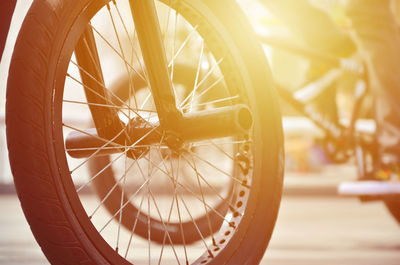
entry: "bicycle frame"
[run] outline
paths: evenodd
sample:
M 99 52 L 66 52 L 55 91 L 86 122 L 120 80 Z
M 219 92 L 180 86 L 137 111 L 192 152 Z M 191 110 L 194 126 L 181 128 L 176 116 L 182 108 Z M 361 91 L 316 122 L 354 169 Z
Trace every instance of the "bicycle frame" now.
M 347 161 L 351 156 L 347 154 L 350 150 L 355 152 L 360 175 L 365 175 L 367 170 L 367 166 L 365 162 L 365 149 L 371 153 L 373 142 L 373 135 L 363 132 L 356 131 L 356 124 L 359 118 L 361 108 L 364 100 L 369 91 L 366 75 L 364 70 L 364 66 L 350 59 L 341 58 L 328 54 L 317 52 L 309 48 L 293 44 L 280 38 L 260 36 L 260 39 L 263 44 L 277 49 L 281 49 L 287 52 L 298 55 L 310 60 L 316 60 L 325 64 L 334 70 L 329 71 L 324 75 L 305 87 L 293 93 L 281 86 L 277 85 L 278 92 L 281 98 L 301 114 L 309 119 L 325 133 L 325 144 L 329 146 L 331 154 L 331 159 L 335 162 L 341 163 Z M 358 74 L 361 81 L 357 83 L 355 90 L 355 101 L 348 126 L 346 126 L 338 122 L 332 121 L 324 117 L 323 113 L 309 106 L 310 101 L 328 89 L 329 85 L 341 77 L 343 71 L 349 71 Z M 344 156 L 340 158 L 334 157 L 339 153 Z

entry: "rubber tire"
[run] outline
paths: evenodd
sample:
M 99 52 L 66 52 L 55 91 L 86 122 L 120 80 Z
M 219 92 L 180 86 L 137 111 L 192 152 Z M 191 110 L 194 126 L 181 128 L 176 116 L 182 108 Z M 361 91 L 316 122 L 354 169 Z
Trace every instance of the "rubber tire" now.
M 31 6 L 18 37 L 11 63 L 8 82 L 6 110 L 7 140 L 10 162 L 16 188 L 25 216 L 36 239 L 50 263 L 55 264 L 129 264 L 124 260 L 90 233 L 82 222 L 80 214 L 72 205 L 73 198 L 66 191 L 66 181 L 60 173 L 61 169 L 57 159 L 58 148 L 62 145 L 53 134 L 53 114 L 60 110 L 54 110 L 52 104 L 53 89 L 60 58 L 65 55 L 62 51 L 69 33 L 72 29 L 73 23 L 90 4 L 99 4 L 100 0 L 36 0 Z M 256 264 L 260 262 L 271 236 L 277 216 L 280 202 L 283 180 L 283 142 L 281 122 L 277 96 L 273 88 L 273 82 L 263 50 L 252 33 L 251 28 L 237 4 L 229 0 L 187 0 L 180 3 L 183 7 L 193 7 L 208 18 L 207 22 L 218 27 L 225 33 L 224 37 L 230 43 L 231 53 L 235 55 L 247 84 L 252 87 L 254 105 L 260 115 L 254 117 L 256 129 L 265 132 L 259 145 L 255 146 L 255 151 L 263 157 L 262 161 L 255 161 L 254 174 L 263 175 L 252 186 L 252 204 L 245 209 L 250 218 L 240 224 L 240 228 L 232 237 L 230 243 L 231 247 L 214 258 L 209 264 Z

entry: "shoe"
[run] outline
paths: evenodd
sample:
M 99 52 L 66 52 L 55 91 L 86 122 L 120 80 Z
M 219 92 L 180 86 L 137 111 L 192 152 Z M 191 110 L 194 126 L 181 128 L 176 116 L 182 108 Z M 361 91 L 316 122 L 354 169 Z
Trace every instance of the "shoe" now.
M 400 195 L 400 172 L 397 166 L 390 170 L 386 167 L 377 171 L 374 175 L 374 177 L 371 177 L 352 182 L 344 182 L 339 185 L 338 189 L 338 193 L 343 196 L 358 196 L 356 197 L 365 196 L 379 196 L 396 195 Z

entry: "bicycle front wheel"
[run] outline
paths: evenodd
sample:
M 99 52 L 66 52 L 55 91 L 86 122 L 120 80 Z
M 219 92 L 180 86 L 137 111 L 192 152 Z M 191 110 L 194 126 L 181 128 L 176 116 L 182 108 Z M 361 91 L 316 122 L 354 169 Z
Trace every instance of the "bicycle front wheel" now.
M 109 124 L 120 124 L 121 130 L 116 132 L 115 137 L 125 133 L 131 124 L 140 122 L 155 127 L 159 114 L 154 106 L 153 100 L 128 1 L 68 0 L 34 1 L 20 32 L 11 64 L 7 93 L 7 138 L 11 165 L 17 190 L 25 215 L 38 242 L 49 261 L 54 264 L 150 264 L 154 263 L 201 264 L 255 264 L 260 261 L 270 239 L 278 211 L 282 186 L 283 162 L 282 133 L 278 103 L 264 54 L 238 6 L 230 1 L 193 0 L 156 2 L 172 82 L 179 75 L 191 76 L 192 80 L 182 88 L 174 85 L 176 106 L 183 113 L 194 113 L 239 104 L 248 106 L 252 114 L 254 124 L 249 131 L 239 136 L 190 142 L 178 150 L 161 141 L 156 144 L 106 144 L 114 141 L 93 133 L 105 145 L 85 150 L 69 150 L 64 142 L 72 132 L 86 133 L 95 125 L 98 133 Z M 83 168 L 105 150 L 119 149 L 94 172 L 88 174 Z M 121 98 L 110 88 L 123 74 L 128 78 L 128 97 Z M 103 192 L 95 194 L 91 189 L 101 178 L 107 184 Z M 195 69 L 192 75 L 175 70 L 177 65 L 190 65 L 189 69 Z M 102 99 L 103 103 L 93 100 L 94 86 L 100 87 L 104 93 L 96 96 Z M 87 151 L 91 154 L 79 159 L 70 154 L 74 151 Z M 144 85 L 136 91 L 135 78 L 141 79 Z M 105 117 L 99 117 L 93 109 L 101 110 Z M 86 68 L 85 60 L 91 62 L 92 69 Z

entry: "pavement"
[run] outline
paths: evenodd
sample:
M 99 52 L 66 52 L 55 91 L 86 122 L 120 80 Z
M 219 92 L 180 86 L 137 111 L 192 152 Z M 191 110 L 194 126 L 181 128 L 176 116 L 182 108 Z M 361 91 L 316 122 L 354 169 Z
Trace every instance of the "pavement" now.
M 350 164 L 335 165 L 325 165 L 317 171 L 311 172 L 295 172 L 287 170 L 285 173 L 284 184 L 284 190 L 283 192 L 285 196 L 302 196 L 337 197 L 338 195 L 337 190 L 339 183 L 346 181 L 352 181 L 357 179 L 357 172 L 355 166 Z
M 377 202 L 364 205 L 353 199 L 345 199 L 330 197 L 284 197 L 279 218 L 269 247 L 261 263 L 263 265 L 269 264 L 284 265 L 320 265 L 396 265 L 400 264 L 400 227 L 390 216 L 382 204 Z M 15 195 L 0 195 L 0 209 L 4 214 L 0 216 L 0 264 L 9 265 L 31 265 L 48 264 L 40 249 L 37 245 L 24 218 L 17 199 Z
M 270 245 L 263 259 L 261 264 L 292 265 L 400 265 L 400 227 L 380 202 L 374 202 L 363 204 L 356 199 L 336 197 L 336 186 L 339 181 L 352 179 L 351 168 L 341 167 L 327 167 L 323 174 L 288 173 L 286 177 L 284 195 L 278 220 Z M 23 214 L 16 196 L 9 187 L 8 191 L 0 195 L 0 255 L 0 264 L 9 265 L 31 265 L 48 264 L 40 249 L 37 245 L 24 218 Z M 349 173 L 346 177 L 338 173 Z

